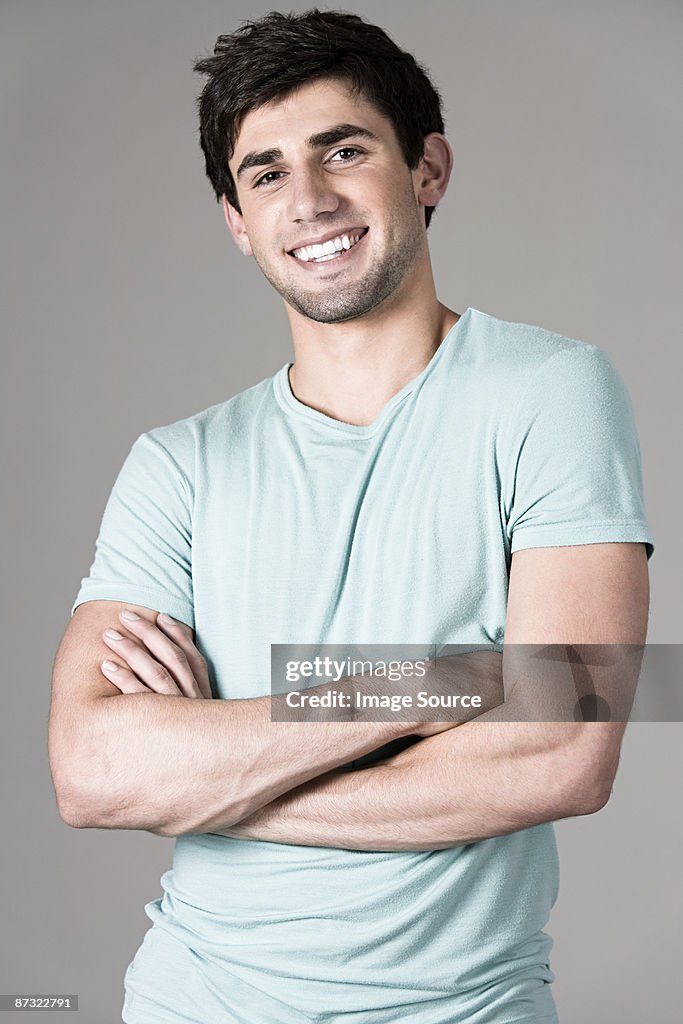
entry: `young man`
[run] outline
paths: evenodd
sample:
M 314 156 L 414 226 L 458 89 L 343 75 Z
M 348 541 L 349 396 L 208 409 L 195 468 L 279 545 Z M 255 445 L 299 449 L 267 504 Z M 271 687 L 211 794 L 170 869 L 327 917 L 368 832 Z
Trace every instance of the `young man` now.
M 197 69 L 208 76 L 199 107 L 205 166 L 233 239 L 284 299 L 295 362 L 228 401 L 138 437 L 118 477 L 104 515 L 93 566 L 83 582 L 55 664 L 49 754 L 61 815 L 74 827 L 133 828 L 176 837 L 172 870 L 162 876 L 164 895 L 144 908 L 153 923 L 126 974 L 126 1024 L 225 1021 L 260 1024 L 348 1021 L 427 1024 L 548 1024 L 557 1020 L 550 988 L 550 938 L 544 931 L 559 886 L 553 820 L 596 811 L 609 799 L 623 731 L 621 723 L 520 721 L 498 709 L 473 722 L 271 722 L 270 644 L 644 644 L 648 609 L 648 560 L 654 545 L 644 512 L 639 449 L 629 398 L 621 380 L 602 350 L 534 326 L 503 321 L 470 307 L 458 315 L 436 297 L 427 241 L 428 219 L 446 191 L 452 161 L 436 92 L 423 70 L 382 32 L 353 15 L 313 11 L 300 15 L 272 14 L 220 39 Z

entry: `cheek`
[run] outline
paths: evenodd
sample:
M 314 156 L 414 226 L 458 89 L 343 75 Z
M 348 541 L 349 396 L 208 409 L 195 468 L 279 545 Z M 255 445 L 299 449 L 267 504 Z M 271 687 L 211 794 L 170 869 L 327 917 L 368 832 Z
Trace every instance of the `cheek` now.
M 281 218 L 260 215 L 251 219 L 251 227 L 247 226 L 247 236 L 252 249 L 257 253 L 262 254 L 268 259 L 272 259 L 278 255 L 284 255 L 284 246 L 286 239 L 282 226 Z

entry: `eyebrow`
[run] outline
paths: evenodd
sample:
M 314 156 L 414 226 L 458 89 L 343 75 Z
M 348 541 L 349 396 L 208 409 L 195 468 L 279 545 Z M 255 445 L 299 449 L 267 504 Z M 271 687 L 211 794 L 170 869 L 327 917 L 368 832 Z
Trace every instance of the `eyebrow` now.
M 306 140 L 307 148 L 316 149 L 328 147 L 349 138 L 362 138 L 376 142 L 380 141 L 376 134 L 364 127 L 346 123 L 341 123 L 312 135 Z M 235 173 L 238 180 L 248 169 L 259 166 L 264 166 L 283 159 L 283 153 L 278 147 L 258 152 L 253 151 L 246 154 Z

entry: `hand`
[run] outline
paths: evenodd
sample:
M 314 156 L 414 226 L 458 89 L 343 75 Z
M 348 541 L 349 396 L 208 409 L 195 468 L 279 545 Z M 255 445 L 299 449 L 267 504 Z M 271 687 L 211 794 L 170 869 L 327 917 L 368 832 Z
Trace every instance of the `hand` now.
M 161 694 L 211 699 L 212 695 L 206 662 L 194 643 L 194 634 L 190 627 L 161 613 L 157 614 L 155 623 L 126 609 L 120 612 L 121 623 L 136 639 L 131 639 L 118 632 L 118 639 L 107 629 L 102 635 L 103 640 L 120 661 L 108 659 L 101 664 L 102 674 L 123 693 L 153 692 Z

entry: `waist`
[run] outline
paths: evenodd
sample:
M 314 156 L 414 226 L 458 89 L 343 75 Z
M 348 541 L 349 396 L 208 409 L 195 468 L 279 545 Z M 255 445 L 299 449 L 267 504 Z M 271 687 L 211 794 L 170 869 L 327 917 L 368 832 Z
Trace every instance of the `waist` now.
M 179 837 L 176 841 L 172 870 L 162 876 L 163 898 L 158 904 L 158 923 L 207 956 L 228 957 L 231 962 L 287 973 L 295 969 L 292 958 L 322 980 L 330 980 L 330 964 L 343 966 L 349 981 L 355 965 L 358 983 L 395 972 L 398 981 L 408 962 L 420 982 L 438 991 L 458 983 L 483 985 L 496 977 L 497 966 L 513 959 L 517 968 L 545 961 L 553 941 L 543 932 L 559 887 L 557 853 L 553 825 L 544 825 L 511 834 L 444 850 L 387 853 L 245 841 L 210 835 Z

